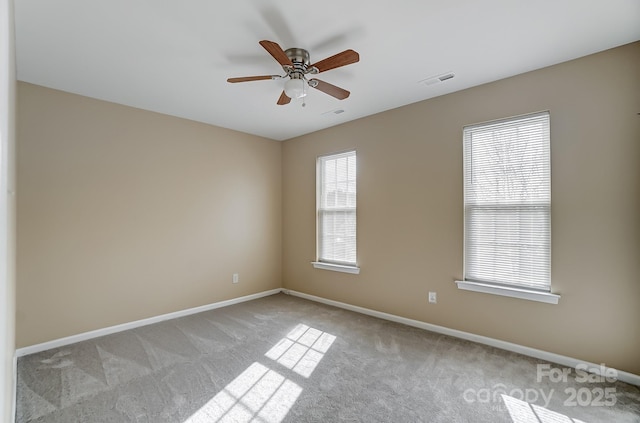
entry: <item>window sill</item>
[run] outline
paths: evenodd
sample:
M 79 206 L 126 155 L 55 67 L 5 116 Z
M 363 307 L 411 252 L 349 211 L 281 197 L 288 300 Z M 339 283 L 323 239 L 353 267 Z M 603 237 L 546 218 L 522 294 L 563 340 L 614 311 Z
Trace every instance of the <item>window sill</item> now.
M 361 268 L 353 266 L 343 265 L 321 262 L 311 262 L 314 268 L 319 269 L 334 271 L 353 274 L 359 274 Z
M 505 287 L 467 281 L 456 281 L 458 289 L 504 296 L 529 300 L 553 304 L 558 304 L 561 295 L 519 288 Z

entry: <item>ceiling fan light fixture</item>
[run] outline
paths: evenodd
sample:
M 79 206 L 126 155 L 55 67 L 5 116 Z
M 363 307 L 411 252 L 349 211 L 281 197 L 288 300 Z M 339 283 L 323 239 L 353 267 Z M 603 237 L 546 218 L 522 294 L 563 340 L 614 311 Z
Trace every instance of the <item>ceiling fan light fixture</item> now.
M 304 97 L 307 95 L 307 84 L 305 80 L 301 78 L 291 78 L 286 82 L 284 87 L 284 91 L 287 96 L 292 99 L 296 99 Z

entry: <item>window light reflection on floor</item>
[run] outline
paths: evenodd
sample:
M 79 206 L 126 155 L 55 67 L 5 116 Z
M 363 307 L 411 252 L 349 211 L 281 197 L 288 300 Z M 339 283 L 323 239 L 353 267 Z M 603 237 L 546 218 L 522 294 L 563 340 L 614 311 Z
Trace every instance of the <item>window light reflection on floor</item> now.
M 278 423 L 282 421 L 302 391 L 301 387 L 278 373 L 259 363 L 255 362 L 188 419 L 183 423 L 243 422 Z
M 223 422 L 246 423 L 281 423 L 303 390 L 299 385 L 261 363 L 255 362 L 250 366 L 183 423 L 219 423 Z M 299 324 L 264 355 L 301 376 L 308 378 L 329 349 L 337 337 L 302 324 Z
M 299 324 L 284 338 L 264 355 L 277 362 L 285 367 L 306 378 L 310 376 L 335 340 L 335 336 L 303 324 Z
M 508 395 L 502 394 L 502 398 L 513 422 L 514 423 L 586 423 L 577 419 L 573 419 L 563 414 L 549 410 L 544 407 L 533 404 L 529 404 L 528 402 L 512 397 Z

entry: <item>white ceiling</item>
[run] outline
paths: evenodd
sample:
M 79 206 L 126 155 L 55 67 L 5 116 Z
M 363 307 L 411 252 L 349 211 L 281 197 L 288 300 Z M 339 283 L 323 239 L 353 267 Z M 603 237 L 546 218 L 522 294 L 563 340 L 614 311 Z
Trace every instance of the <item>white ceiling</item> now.
M 362 0 L 326 0 L 322 2 L 267 0 L 15 0 L 17 67 L 18 80 L 279 140 L 287 139 L 400 106 L 573 59 L 640 39 L 640 0 L 400 0 L 393 2 Z M 279 43 L 283 49 L 298 47 L 310 50 L 312 63 L 349 48 L 359 52 L 361 62 L 322 73 L 317 78 L 352 91 L 348 99 L 340 101 L 317 90 L 310 90 L 304 109 L 298 100 L 284 106 L 275 105 L 285 80 L 271 80 L 234 84 L 225 82 L 230 77 L 284 73 L 276 61 L 257 43 L 264 38 Z M 428 87 L 417 82 L 450 71 L 456 78 Z M 327 113 L 342 108 L 344 114 Z

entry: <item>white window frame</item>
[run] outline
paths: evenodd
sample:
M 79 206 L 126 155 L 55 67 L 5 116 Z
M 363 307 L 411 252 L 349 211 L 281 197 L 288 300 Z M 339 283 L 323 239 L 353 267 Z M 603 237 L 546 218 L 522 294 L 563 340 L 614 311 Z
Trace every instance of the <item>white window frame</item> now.
M 537 301 L 553 304 L 557 304 L 560 296 L 551 292 L 550 270 L 551 250 L 551 228 L 550 157 L 550 117 L 548 111 L 544 111 L 505 119 L 466 126 L 463 132 L 464 154 L 463 162 L 464 170 L 464 187 L 465 191 L 464 210 L 465 217 L 464 226 L 465 235 L 464 260 L 464 273 L 463 280 L 455 282 L 459 289 Z M 470 247 L 470 241 L 486 234 L 478 235 L 471 220 L 472 211 L 477 214 L 483 206 L 472 200 L 468 203 L 468 192 L 479 192 L 472 189 L 471 175 L 472 153 L 471 142 L 473 135 L 501 129 L 506 125 L 524 125 L 533 120 L 541 121 L 546 125 L 544 130 L 539 134 L 542 138 L 536 140 L 544 152 L 544 156 L 540 162 L 548 184 L 544 191 L 548 200 L 532 205 L 516 202 L 510 202 L 504 197 L 500 197 L 500 201 L 489 206 L 492 210 L 497 210 L 498 215 L 503 212 L 513 214 L 519 223 L 521 218 L 519 213 L 525 213 L 530 209 L 536 209 L 536 216 L 543 212 L 543 219 L 533 219 L 531 224 L 535 225 L 535 233 L 542 233 L 544 250 L 543 259 L 535 263 L 540 268 L 535 277 L 542 275 L 543 282 L 538 281 L 527 287 L 528 282 L 519 282 L 504 280 L 494 280 L 469 277 L 469 262 L 474 261 L 476 272 L 479 265 L 491 269 L 490 256 L 480 250 L 476 250 Z M 507 262 L 507 264 L 517 268 L 520 261 L 515 262 Z M 497 148 L 501 147 L 499 141 L 493 140 Z M 471 260 L 467 254 L 472 254 L 477 259 Z M 506 261 L 502 261 L 498 266 L 505 266 Z M 504 267 L 495 267 L 495 271 L 500 270 Z M 512 137 L 508 142 L 514 142 Z M 517 231 L 513 234 L 522 234 Z
M 323 214 L 337 211 L 343 213 L 345 212 L 353 214 L 353 218 L 357 220 L 357 205 L 338 208 L 322 208 L 323 182 L 323 175 L 325 171 L 325 166 L 328 161 L 351 157 L 357 158 L 355 149 L 343 152 L 319 156 L 316 162 L 316 261 L 311 262 L 314 268 L 353 274 L 359 274 L 360 269 L 357 263 L 357 259 L 353 261 L 336 260 L 328 257 L 324 257 L 322 249 L 324 232 L 321 223 Z M 356 197 L 357 195 L 357 175 L 354 175 L 356 179 Z M 355 249 L 357 257 L 357 240 L 356 241 Z

